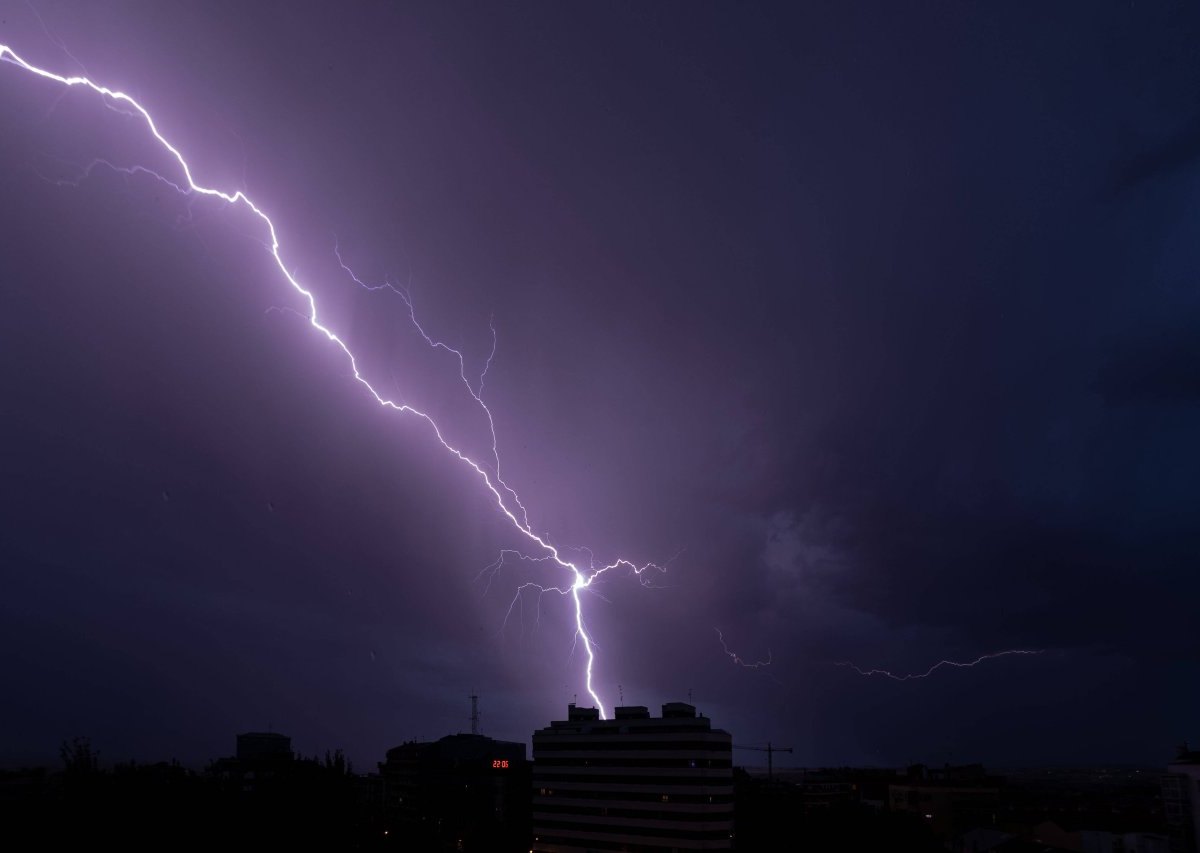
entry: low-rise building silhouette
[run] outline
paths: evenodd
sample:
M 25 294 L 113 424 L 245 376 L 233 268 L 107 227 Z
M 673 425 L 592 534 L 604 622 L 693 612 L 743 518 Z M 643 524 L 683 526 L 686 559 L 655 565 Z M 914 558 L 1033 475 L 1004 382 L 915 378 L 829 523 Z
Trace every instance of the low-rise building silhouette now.
M 432 742 L 407 742 L 387 751 L 386 760 L 379 765 L 389 826 L 400 837 L 422 845 L 422 849 L 477 850 L 514 850 L 525 846 L 529 832 L 529 795 L 530 773 L 524 744 L 497 740 L 478 734 L 453 734 Z
M 217 759 L 210 765 L 209 773 L 247 792 L 261 788 L 265 784 L 271 784 L 282 775 L 289 775 L 294 770 L 295 756 L 292 750 L 290 737 L 279 733 L 263 732 L 251 732 L 236 735 L 236 756 Z
M 939 837 L 947 838 L 958 835 L 974 827 L 989 826 L 995 823 L 998 808 L 1001 780 L 988 776 L 981 765 L 969 765 L 958 767 L 929 768 L 924 765 L 915 765 L 909 768 L 907 778 L 889 784 L 889 808 L 895 812 L 910 812 L 922 818 Z

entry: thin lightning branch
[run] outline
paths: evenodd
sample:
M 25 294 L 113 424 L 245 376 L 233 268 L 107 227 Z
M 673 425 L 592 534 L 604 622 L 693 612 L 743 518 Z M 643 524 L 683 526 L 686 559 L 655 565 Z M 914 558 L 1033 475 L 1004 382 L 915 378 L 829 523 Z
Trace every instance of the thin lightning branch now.
M 84 76 L 63 76 L 28 63 L 7 45 L 0 43 L 0 60 L 46 80 L 68 87 L 84 87 L 102 96 L 104 105 L 123 114 L 141 118 L 154 138 L 180 167 L 187 194 L 212 197 L 233 206 L 243 205 L 262 221 L 270 238 L 268 248 L 284 279 L 308 304 L 310 325 L 343 353 L 357 382 L 363 385 L 379 406 L 423 420 L 429 427 L 435 439 L 450 454 L 472 470 L 491 494 L 499 510 L 517 531 L 543 552 L 547 558 L 570 573 L 570 586 L 551 588 L 573 599 L 575 626 L 574 643 L 582 643 L 586 655 L 585 686 L 604 719 L 607 712 L 593 684 L 594 642 L 585 627 L 581 595 L 598 577 L 615 568 L 626 567 L 639 575 L 651 568 L 662 569 L 651 562 L 640 566 L 621 558 L 598 568 L 589 564 L 587 572 L 563 557 L 544 535 L 535 532 L 509 488 L 494 474 L 448 441 L 439 426 L 430 415 L 406 403 L 398 403 L 382 395 L 361 373 L 354 352 L 332 329 L 322 324 L 313 292 L 302 285 L 285 262 L 274 221 L 241 189 L 231 193 L 204 186 L 195 180 L 190 166 L 178 148 L 163 136 L 148 110 L 128 94 L 96 83 Z M 479 394 L 467 384 L 473 395 L 479 401 Z M 510 500 L 518 508 L 515 512 L 509 505 Z
M 361 280 L 342 258 L 339 247 L 335 241 L 334 252 L 340 266 L 355 283 L 367 290 L 376 291 L 386 289 L 398 295 L 405 304 L 412 325 L 431 348 L 442 350 L 456 357 L 461 381 L 468 393 L 483 412 L 487 420 L 491 437 L 492 460 L 494 476 L 521 514 L 521 524 L 528 526 L 528 514 L 517 494 L 503 479 L 500 472 L 500 458 L 493 414 L 481 397 L 485 378 L 494 358 L 497 344 L 497 337 L 494 326 L 489 320 L 492 337 L 492 349 L 480 374 L 476 388 L 472 386 L 466 375 L 465 358 L 461 351 L 431 337 L 417 319 L 413 299 L 408 288 L 400 289 L 385 279 L 384 284 L 370 285 Z
M 279 313 L 290 313 L 301 319 L 307 321 L 308 317 L 292 308 L 289 306 L 270 306 L 264 310 L 264 314 Z
M 511 603 L 498 633 L 503 633 L 515 607 L 520 604 L 523 615 L 524 601 L 524 594 L 526 590 L 532 590 L 537 592 L 537 605 L 535 626 L 540 625 L 541 601 L 542 596 L 548 592 L 554 592 L 564 595 L 570 594 L 570 589 L 565 589 L 558 587 L 546 587 L 533 582 L 527 582 L 518 586 L 515 592 Z M 522 625 L 525 623 L 522 614 Z
M 767 669 L 772 664 L 772 654 L 769 648 L 766 661 L 758 661 L 751 663 L 742 658 L 728 647 L 724 639 L 723 634 L 719 628 L 713 628 L 717 634 L 724 652 L 734 663 L 746 669 L 757 671 L 761 675 L 766 676 L 776 684 L 783 687 L 783 682 Z
M 729 649 L 724 639 L 722 631 L 718 628 L 713 628 L 717 634 L 725 654 L 736 664 L 748 669 L 760 669 L 771 665 L 772 654 L 768 648 L 768 660 L 749 663 L 734 652 Z
M 971 668 L 984 661 L 1011 655 L 1036 655 L 1044 653 L 1044 650 L 1011 649 L 982 655 L 970 662 L 960 662 L 945 660 L 937 662 L 924 672 L 898 675 L 886 670 L 878 669 L 863 670 L 851 662 L 847 661 L 835 662 L 835 666 L 849 667 L 859 674 L 865 676 L 883 676 L 889 679 L 901 682 L 911 680 L 927 678 L 935 671 L 944 666 L 959 668 Z
M 100 166 L 114 173 L 124 175 L 126 179 L 140 176 L 147 176 L 165 184 L 180 194 L 188 195 L 187 190 L 153 170 L 140 165 L 126 166 L 117 165 L 105 158 L 97 158 L 81 169 L 78 178 L 53 178 L 43 175 L 35 166 L 32 170 L 45 181 L 59 187 L 80 187 L 84 181 L 88 180 Z M 175 226 L 180 229 L 192 223 L 192 204 L 189 199 L 186 215 L 182 214 L 176 217 Z M 193 236 L 203 244 L 207 253 L 208 248 L 198 233 L 193 232 Z
M 26 5 L 39 22 L 42 30 L 48 39 L 60 49 L 67 57 L 73 61 L 84 74 L 91 74 L 88 70 L 68 49 L 63 41 L 52 34 L 44 19 L 32 1 L 33 0 L 26 0 Z
M 525 562 L 538 563 L 553 562 L 553 558 L 549 556 L 537 557 L 532 557 L 514 549 L 502 549 L 498 558 L 482 570 L 476 577 L 476 582 L 485 576 L 489 578 L 483 594 L 486 596 L 494 580 L 509 558 Z
M 479 378 L 479 382 L 477 394 L 482 396 L 485 380 L 495 358 L 498 341 L 498 338 L 494 323 L 494 314 L 489 317 L 489 328 L 492 338 L 492 347 Z

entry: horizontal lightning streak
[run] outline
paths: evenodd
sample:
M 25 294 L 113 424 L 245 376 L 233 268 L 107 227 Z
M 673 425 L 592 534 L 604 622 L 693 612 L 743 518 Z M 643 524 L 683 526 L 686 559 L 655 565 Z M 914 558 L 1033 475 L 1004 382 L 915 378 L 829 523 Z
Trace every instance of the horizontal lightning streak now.
M 1036 655 L 1044 653 L 1044 650 L 1011 649 L 982 655 L 970 662 L 959 662 L 947 660 L 943 660 L 934 664 L 922 673 L 913 673 L 902 675 L 897 675 L 887 670 L 879 669 L 863 670 L 851 662 L 847 661 L 835 662 L 835 666 L 849 667 L 859 674 L 865 676 L 883 676 L 889 679 L 901 682 L 911 680 L 926 678 L 939 668 L 946 666 L 958 668 L 971 668 L 984 661 L 1011 655 Z
M 599 568 L 592 564 L 586 572 L 574 563 L 563 558 L 557 548 L 532 529 L 520 501 L 499 476 L 498 457 L 495 478 L 481 465 L 446 440 L 440 427 L 430 415 L 406 403 L 398 403 L 383 396 L 361 373 L 355 356 L 347 344 L 331 329 L 320 322 L 315 296 L 299 282 L 285 264 L 275 224 L 267 214 L 241 190 L 230 193 L 198 184 L 188 163 L 178 148 L 164 137 L 150 113 L 130 95 L 96 83 L 84 76 L 64 76 L 29 64 L 7 45 L 0 43 L 0 60 L 44 79 L 69 87 L 86 87 L 104 98 L 105 106 L 132 117 L 140 117 L 156 140 L 178 164 L 187 187 L 167 181 L 182 192 L 216 198 L 232 206 L 243 205 L 262 221 L 270 237 L 269 250 L 286 282 L 308 302 L 308 323 L 345 354 L 355 379 L 363 385 L 380 406 L 419 418 L 427 423 L 436 439 L 446 451 L 473 470 L 493 497 L 498 508 L 517 530 L 545 553 L 546 559 L 571 572 L 572 582 L 569 587 L 548 587 L 573 599 L 577 642 L 582 641 L 586 654 L 586 689 L 604 718 L 608 718 L 605 708 L 593 686 L 594 649 L 592 640 L 585 628 L 580 592 L 590 587 L 597 577 L 615 568 L 626 567 L 638 575 L 651 568 L 661 568 L 652 563 L 639 566 L 620 558 Z M 475 390 L 467 381 L 464 368 L 460 373 L 472 397 L 487 411 L 481 397 L 483 380 L 491 361 L 490 357 Z M 407 294 L 401 294 L 408 305 L 412 321 L 417 323 Z M 518 508 L 517 513 L 509 508 L 505 493 Z M 437 342 L 425 335 L 431 346 L 438 346 Z M 133 112 L 118 107 L 126 104 Z

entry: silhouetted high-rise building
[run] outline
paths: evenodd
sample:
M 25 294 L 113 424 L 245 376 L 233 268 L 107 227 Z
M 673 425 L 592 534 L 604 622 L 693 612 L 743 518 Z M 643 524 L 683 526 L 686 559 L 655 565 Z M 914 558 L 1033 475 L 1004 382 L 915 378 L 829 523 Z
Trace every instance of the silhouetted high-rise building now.
M 1191 751 L 1185 743 L 1180 749 L 1176 759 L 1168 765 L 1167 774 L 1162 780 L 1162 797 L 1164 813 L 1168 828 L 1172 853 L 1198 853 L 1200 849 L 1200 751 Z
M 675 702 L 662 705 L 662 718 L 652 718 L 645 706 L 618 707 L 612 720 L 600 720 L 598 709 L 568 706 L 568 720 L 554 722 L 533 734 L 533 850 L 544 853 L 602 850 L 725 850 L 732 849 L 733 817 L 732 741 L 730 733 L 717 729 L 690 704 Z

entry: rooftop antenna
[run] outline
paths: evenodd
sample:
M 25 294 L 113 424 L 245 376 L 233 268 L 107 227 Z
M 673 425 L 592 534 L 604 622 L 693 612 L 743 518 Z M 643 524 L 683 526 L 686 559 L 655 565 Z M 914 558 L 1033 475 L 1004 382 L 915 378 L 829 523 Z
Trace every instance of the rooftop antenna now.
M 624 705 L 623 692 L 623 687 L 619 683 L 618 688 L 619 700 L 623 706 Z
M 478 696 L 475 694 L 470 695 L 471 705 L 471 735 L 479 735 L 479 723 Z
M 693 704 L 693 693 L 692 688 L 689 687 L 688 694 L 688 700 L 689 704 Z

